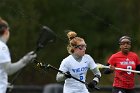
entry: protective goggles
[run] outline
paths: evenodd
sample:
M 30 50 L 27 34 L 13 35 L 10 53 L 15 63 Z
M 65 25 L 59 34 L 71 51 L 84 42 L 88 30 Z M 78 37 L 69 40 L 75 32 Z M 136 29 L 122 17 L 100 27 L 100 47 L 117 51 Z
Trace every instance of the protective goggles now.
M 79 48 L 80 50 L 85 49 L 86 49 L 87 45 L 79 45 L 75 46 L 75 48 Z

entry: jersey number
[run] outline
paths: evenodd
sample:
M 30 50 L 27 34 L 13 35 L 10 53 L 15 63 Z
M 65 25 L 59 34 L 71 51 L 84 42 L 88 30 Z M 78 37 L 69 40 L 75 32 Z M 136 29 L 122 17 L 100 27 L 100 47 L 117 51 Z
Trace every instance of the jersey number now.
M 127 69 L 132 70 L 132 66 L 127 66 Z M 129 71 L 126 73 L 131 74 L 131 72 Z
M 83 76 L 80 76 L 80 80 L 83 80 Z

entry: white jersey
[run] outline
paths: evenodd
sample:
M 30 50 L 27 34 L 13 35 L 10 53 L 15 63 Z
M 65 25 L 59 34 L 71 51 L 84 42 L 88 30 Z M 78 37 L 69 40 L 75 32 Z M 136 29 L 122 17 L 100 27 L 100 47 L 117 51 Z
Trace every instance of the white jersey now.
M 4 42 L 0 41 L 0 93 L 6 93 L 6 91 L 8 83 L 8 77 L 6 72 L 2 64 L 6 63 L 7 62 L 11 62 L 11 59 L 8 47 L 7 46 Z
M 74 59 L 72 55 L 70 55 L 64 59 L 63 60 L 60 66 L 59 70 L 63 71 L 64 72 L 70 71 L 68 72 L 72 73 L 70 74 L 76 78 L 80 79 L 81 81 L 85 81 L 86 79 L 87 70 L 90 68 L 91 69 L 93 69 L 97 67 L 97 64 L 96 66 L 95 62 L 90 55 L 85 54 L 82 58 L 83 59 L 79 62 Z M 78 81 L 73 79 L 74 78 L 67 78 L 65 81 L 63 93 L 89 93 L 85 85 L 85 84 L 82 83 Z

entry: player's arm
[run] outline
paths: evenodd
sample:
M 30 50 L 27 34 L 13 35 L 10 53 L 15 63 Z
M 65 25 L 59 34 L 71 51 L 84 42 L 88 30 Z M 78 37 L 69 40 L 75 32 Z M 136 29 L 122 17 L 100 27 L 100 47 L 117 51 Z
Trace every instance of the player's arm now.
M 140 60 L 137 54 L 136 55 L 136 65 L 137 63 L 136 67 L 136 71 L 140 71 Z M 140 75 L 140 73 L 136 73 L 139 75 Z
M 103 73 L 105 74 L 109 74 L 114 72 L 114 70 L 109 68 L 105 68 Z M 110 66 L 109 62 L 108 64 L 107 62 L 106 66 Z
M 22 58 L 18 61 L 14 63 L 8 62 L 2 63 L 1 66 L 2 64 L 4 68 L 8 75 L 14 74 L 16 72 L 25 66 L 33 59 L 36 57 L 36 56 L 37 55 L 32 52 L 34 51 L 30 52 L 27 54 Z
M 99 83 L 101 75 L 101 74 L 98 68 L 97 69 L 97 65 L 95 63 L 94 59 L 90 56 L 88 56 L 89 62 L 89 67 L 91 71 L 92 71 L 94 75 L 94 79 L 90 82 L 89 81 L 88 85 L 89 88 L 93 88 Z
M 139 71 L 140 71 L 140 65 L 139 63 L 136 67 L 136 70 Z M 137 74 L 140 75 L 140 73 Z
M 59 82 L 63 81 L 68 78 L 71 78 L 71 75 L 69 71 L 68 71 L 64 73 L 62 73 L 58 72 L 56 78 L 57 81 Z
M 98 68 L 96 67 L 93 69 L 90 70 L 92 71 L 94 75 L 94 79 L 90 82 L 89 81 L 88 86 L 89 88 L 93 88 L 99 83 L 101 76 L 101 74 Z
M 58 82 L 60 82 L 65 80 L 66 79 L 65 75 L 59 72 L 58 72 L 56 76 L 57 83 Z
M 60 68 L 59 66 L 59 70 L 63 71 L 63 73 L 58 72 L 56 76 L 56 81 L 59 82 L 63 81 L 68 78 L 71 78 L 71 74 L 70 73 L 68 70 L 68 64 L 66 64 L 70 62 L 66 62 L 64 59 L 61 63 Z
M 10 62 L 6 62 L 1 64 L 4 68 L 8 75 L 11 75 L 18 71 L 20 69 L 24 67 L 26 65 L 21 62 L 12 63 Z
M 59 72 L 58 72 L 56 76 L 56 81 L 59 82 L 64 81 L 66 78 L 64 74 Z M 64 61 L 62 61 L 60 65 L 59 70 L 64 71 L 66 70 L 66 66 Z
M 93 80 L 97 82 L 98 83 L 99 83 L 101 76 L 101 74 L 98 68 L 97 67 L 93 69 L 90 70 L 92 71 L 94 75 L 94 79 Z
M 110 74 L 114 72 L 115 68 L 114 65 L 115 67 L 115 62 L 114 64 L 115 60 L 115 55 L 113 54 L 108 60 L 107 64 L 106 65 L 106 66 L 110 66 L 110 68 L 108 68 L 104 69 L 104 72 L 102 73 L 106 74 Z

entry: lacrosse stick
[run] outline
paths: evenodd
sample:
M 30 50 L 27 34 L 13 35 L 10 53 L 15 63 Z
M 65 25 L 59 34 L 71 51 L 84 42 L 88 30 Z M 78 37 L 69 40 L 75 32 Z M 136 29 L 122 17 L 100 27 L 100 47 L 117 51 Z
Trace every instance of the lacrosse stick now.
M 49 64 L 42 65 L 44 64 L 40 63 L 36 60 L 34 61 L 37 61 L 38 65 L 36 66 L 38 66 L 44 70 L 51 68 L 51 69 L 61 73 L 65 75 L 66 75 L 66 73 L 60 70 L 53 66 Z M 70 77 L 86 85 L 87 87 L 88 83 L 80 80 L 81 79 L 76 78 L 73 76 Z M 96 90 L 100 90 L 100 88 L 96 86 L 95 87 Z M 92 92 L 92 89 L 88 89 L 91 90 Z
M 36 53 L 37 52 L 41 49 L 45 47 L 46 44 L 54 42 L 56 39 L 56 35 L 49 27 L 45 26 L 43 26 L 41 30 L 41 32 L 37 41 L 37 46 L 34 52 Z
M 56 35 L 49 27 L 45 26 L 44 25 L 41 29 L 41 31 L 39 37 L 37 41 L 36 50 L 35 48 L 34 53 L 37 53 L 40 49 L 44 48 L 46 44 L 54 42 L 56 39 Z M 18 77 L 18 75 L 19 77 L 22 71 L 22 68 L 15 76 L 12 80 L 9 86 L 13 86 L 13 85 L 15 81 Z M 11 92 L 12 88 L 8 87 L 10 88 L 6 91 Z M 36 60 L 38 59 L 35 59 L 32 61 Z M 35 62 L 37 65 L 36 61 Z
M 140 73 L 140 71 L 133 70 L 129 69 L 126 69 L 115 67 L 115 70 L 119 70 L 129 72 Z M 97 66 L 99 69 L 102 68 L 110 68 L 110 66 L 106 66 L 98 63 Z

